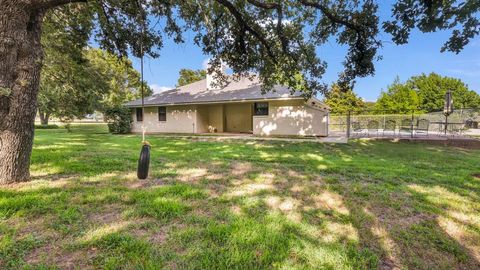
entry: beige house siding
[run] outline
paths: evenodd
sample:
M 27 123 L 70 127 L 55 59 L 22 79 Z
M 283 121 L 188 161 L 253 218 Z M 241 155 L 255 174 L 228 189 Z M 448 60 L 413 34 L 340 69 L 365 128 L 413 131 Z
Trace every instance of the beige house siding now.
M 253 134 L 260 135 L 266 136 L 271 135 L 289 135 L 312 136 L 328 136 L 328 114 L 327 112 L 313 106 L 306 105 L 305 102 L 300 100 L 301 101 L 275 101 L 269 102 L 269 116 L 253 116 Z
M 132 113 L 133 120 L 132 127 L 132 132 L 137 133 L 142 132 L 142 124 L 145 125 L 147 133 L 195 133 L 220 132 L 252 132 L 256 135 L 289 135 L 312 136 L 328 136 L 328 112 L 321 109 L 310 101 L 306 102 L 302 100 L 281 100 L 277 101 L 269 101 L 269 116 L 253 116 L 253 102 L 223 104 L 197 105 L 178 105 L 166 106 L 167 116 L 167 120 L 164 122 L 158 120 L 158 107 L 145 107 L 144 122 L 136 122 L 136 115 L 134 109 Z
M 144 110 L 143 122 L 137 122 L 136 119 L 135 108 L 132 113 L 133 120 L 132 127 L 132 132 L 137 133 L 142 132 L 142 125 L 144 123 L 147 133 L 158 133 L 162 132 L 169 133 L 193 133 L 194 131 L 196 119 L 196 105 L 186 105 L 184 106 L 166 106 L 167 114 L 166 121 L 162 122 L 158 120 L 158 107 L 146 107 Z

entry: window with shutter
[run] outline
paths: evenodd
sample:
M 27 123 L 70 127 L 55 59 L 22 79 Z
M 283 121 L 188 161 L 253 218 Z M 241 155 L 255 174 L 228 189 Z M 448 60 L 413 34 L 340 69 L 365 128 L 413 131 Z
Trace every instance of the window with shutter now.
M 158 120 L 164 122 L 167 120 L 167 116 L 166 107 L 158 107 Z

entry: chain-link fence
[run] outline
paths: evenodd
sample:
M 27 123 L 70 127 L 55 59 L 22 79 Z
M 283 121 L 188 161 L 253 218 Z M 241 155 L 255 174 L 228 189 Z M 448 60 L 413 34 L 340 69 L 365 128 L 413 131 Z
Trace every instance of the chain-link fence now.
M 344 114 L 331 114 L 329 121 L 329 136 L 361 137 L 409 137 L 432 136 L 476 136 L 480 137 L 480 109 L 468 108 L 470 109 L 460 109 L 454 110 L 450 115 L 445 116 L 442 110 L 426 113 L 421 113 L 417 111 L 399 112 L 372 110 L 367 110 L 360 112 L 348 112 Z

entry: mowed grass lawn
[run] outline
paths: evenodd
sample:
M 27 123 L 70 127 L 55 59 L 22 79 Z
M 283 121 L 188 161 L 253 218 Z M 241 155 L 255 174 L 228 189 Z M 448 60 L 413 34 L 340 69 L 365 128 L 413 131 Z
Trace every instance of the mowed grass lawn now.
M 344 145 L 299 143 L 239 141 L 221 142 L 212 140 L 148 137 L 152 145 L 150 178 L 144 181 L 136 180 L 136 168 L 140 147 L 140 135 L 109 135 L 103 125 L 73 126 L 73 133 L 67 133 L 64 129 L 36 131 L 31 170 L 34 181 L 0 187 L 0 269 L 38 268 L 83 269 L 96 268 L 119 269 L 260 269 L 270 268 L 287 269 L 480 269 L 480 180 L 472 175 L 480 172 L 480 151 L 421 144 L 363 141 L 355 141 Z

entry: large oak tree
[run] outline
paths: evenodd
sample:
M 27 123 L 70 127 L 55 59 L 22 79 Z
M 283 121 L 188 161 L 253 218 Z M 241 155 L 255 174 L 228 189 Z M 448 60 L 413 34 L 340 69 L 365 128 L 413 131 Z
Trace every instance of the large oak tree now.
M 189 29 L 196 33 L 194 40 L 212 59 L 212 69 L 219 69 L 221 58 L 236 73 L 257 72 L 268 90 L 274 83 L 281 83 L 299 88 L 308 96 L 326 89 L 321 79 L 327 65 L 315 53 L 316 47 L 332 40 L 349 48 L 344 61 L 345 69 L 340 75 L 340 85 L 346 86 L 358 76 L 367 76 L 374 73 L 374 61 L 378 59 L 377 50 L 382 44 L 377 38 L 380 27 L 392 34 L 395 43 L 406 43 L 411 29 L 417 28 L 425 32 L 436 31 L 440 29 L 454 29 L 451 39 L 446 42 L 443 49 L 458 52 L 479 32 L 478 14 L 480 7 L 479 0 L 454 1 L 408 0 L 398 0 L 392 10 L 392 21 L 380 24 L 377 11 L 378 5 L 374 0 L 208 0 L 201 1 L 187 0 L 69 0 L 0 0 L 0 184 L 29 179 L 29 165 L 33 139 L 33 131 L 43 54 L 41 44 L 42 24 L 46 16 L 55 16 L 55 12 L 68 12 L 81 18 L 82 25 L 68 24 L 64 27 L 80 35 L 85 34 L 96 39 L 103 48 L 121 55 L 131 53 L 136 56 L 141 55 L 139 43 L 143 43 L 144 53 L 157 58 L 165 37 L 170 36 L 177 42 L 183 42 L 182 32 Z M 297 80 L 299 72 L 304 76 L 300 87 Z

